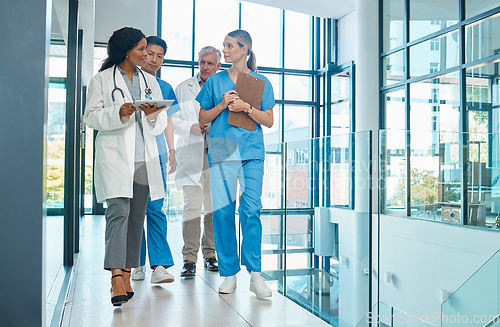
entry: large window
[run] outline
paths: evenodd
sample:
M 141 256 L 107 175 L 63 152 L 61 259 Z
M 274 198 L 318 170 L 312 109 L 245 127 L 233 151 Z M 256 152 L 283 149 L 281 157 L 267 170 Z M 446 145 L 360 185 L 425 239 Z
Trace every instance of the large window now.
M 381 133 L 381 148 L 383 161 L 381 166 L 382 200 L 382 211 L 389 214 L 396 214 L 451 223 L 488 227 L 495 227 L 495 218 L 500 210 L 500 198 L 495 188 L 498 171 L 499 146 L 498 89 L 500 53 L 500 40 L 495 32 L 500 28 L 500 9 L 498 2 L 488 1 L 381 0 L 383 17 L 382 32 L 385 46 L 381 50 L 382 82 L 381 95 L 384 108 L 382 125 L 386 130 Z M 403 17 L 401 42 L 394 42 L 394 17 Z M 401 15 L 400 7 L 409 8 L 408 15 Z
M 181 2 L 170 0 L 163 0 L 162 5 L 162 20 L 161 24 L 162 36 L 168 44 L 166 59 L 161 70 L 161 76 L 175 88 L 182 81 L 194 75 L 197 71 L 197 53 L 203 46 L 211 45 L 221 50 L 223 41 L 228 32 L 240 28 L 247 30 L 251 35 L 259 73 L 264 74 L 271 82 L 277 104 L 274 109 L 275 125 L 271 130 L 263 129 L 266 136 L 266 142 L 283 142 L 285 137 L 285 124 L 288 110 L 293 117 L 297 111 L 294 106 L 301 108 L 306 106 L 312 111 L 313 106 L 318 99 L 313 99 L 314 76 L 313 65 L 314 51 L 312 39 L 316 21 L 311 16 L 267 6 L 236 0 L 220 0 L 214 1 L 202 0 Z M 222 70 L 229 67 L 223 62 Z M 306 128 L 311 127 L 306 119 Z M 308 131 L 307 137 L 313 136 Z

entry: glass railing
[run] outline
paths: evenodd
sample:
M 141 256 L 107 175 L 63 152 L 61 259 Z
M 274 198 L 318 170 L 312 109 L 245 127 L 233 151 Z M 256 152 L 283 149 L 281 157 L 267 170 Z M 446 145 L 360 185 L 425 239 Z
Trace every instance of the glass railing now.
M 274 144 L 267 144 L 262 197 L 263 208 L 261 219 L 263 227 L 262 252 L 262 269 L 268 279 L 278 281 L 278 291 L 334 326 L 343 325 L 355 326 L 369 311 L 369 286 L 370 272 L 369 261 L 370 247 L 369 243 L 371 175 L 371 132 L 362 132 Z M 320 217 L 315 215 L 315 207 L 326 210 Z M 353 232 L 360 236 L 353 239 Z
M 500 251 L 498 251 L 446 300 L 441 304 L 441 327 L 454 326 L 481 327 L 500 326 Z
M 431 323 L 423 319 L 425 318 L 433 320 L 434 316 L 424 316 L 426 315 L 417 316 L 388 305 L 382 302 L 378 302 L 366 316 L 355 326 L 358 327 L 408 327 L 434 327 L 438 325 L 435 322 Z
M 500 134 L 476 133 L 460 133 L 432 131 L 381 130 L 379 135 L 380 139 L 380 163 L 379 176 L 381 196 L 380 202 L 381 213 L 386 214 L 433 220 L 447 223 L 469 225 L 488 228 L 500 228 Z

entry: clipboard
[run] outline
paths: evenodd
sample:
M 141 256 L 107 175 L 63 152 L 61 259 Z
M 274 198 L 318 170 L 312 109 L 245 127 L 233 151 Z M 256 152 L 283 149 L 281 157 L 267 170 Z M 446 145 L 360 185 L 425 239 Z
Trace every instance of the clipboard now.
M 252 106 L 256 110 L 260 110 L 261 103 L 265 85 L 265 81 L 250 74 L 240 72 L 237 78 L 235 90 L 241 99 Z M 246 129 L 252 131 L 256 130 L 256 122 L 244 112 L 229 112 L 228 123 L 234 126 Z

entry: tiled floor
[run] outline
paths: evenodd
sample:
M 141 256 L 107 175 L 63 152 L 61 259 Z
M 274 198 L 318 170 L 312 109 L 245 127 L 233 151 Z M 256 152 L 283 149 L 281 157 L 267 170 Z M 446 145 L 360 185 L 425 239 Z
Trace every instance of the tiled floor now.
M 276 292 L 276 283 L 267 282 L 273 289 L 273 297 L 268 300 L 258 300 L 249 289 L 249 275 L 243 270 L 238 275 L 238 287 L 234 294 L 220 296 L 216 290 L 222 279 L 217 273 L 205 271 L 201 260 L 198 264 L 197 276 L 193 279 L 181 279 L 179 275 L 182 264 L 181 249 L 183 243 L 179 223 L 169 223 L 168 237 L 176 265 L 168 269 L 176 279 L 172 284 L 153 284 L 149 283 L 150 271 L 147 272 L 146 280 L 133 283 L 135 295 L 131 301 L 118 308 L 113 307 L 110 302 L 110 274 L 102 269 L 104 242 L 104 216 L 86 216 L 82 223 L 81 249 L 74 272 L 75 276 L 70 291 L 63 318 L 63 326 L 209 326 L 330 326 L 296 304 Z

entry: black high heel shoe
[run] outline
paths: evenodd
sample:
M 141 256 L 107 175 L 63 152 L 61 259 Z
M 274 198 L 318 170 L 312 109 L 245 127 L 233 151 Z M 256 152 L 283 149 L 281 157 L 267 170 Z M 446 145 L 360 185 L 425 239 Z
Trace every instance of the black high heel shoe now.
M 131 292 L 126 291 L 128 299 L 129 300 L 133 297 L 135 293 L 133 291 Z M 122 272 L 126 273 L 131 274 L 131 270 L 122 269 Z
M 113 305 L 114 306 L 120 306 L 124 303 L 128 302 L 128 295 L 117 295 L 111 298 L 111 302 Z M 115 278 L 116 277 L 122 277 L 121 273 L 116 275 L 113 275 L 111 279 Z M 111 293 L 113 289 L 111 287 Z

